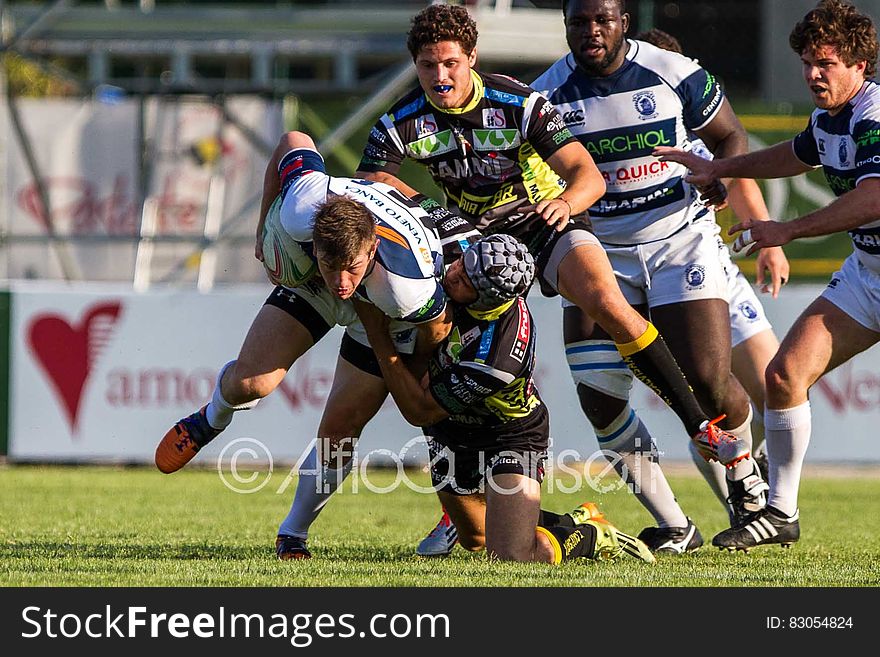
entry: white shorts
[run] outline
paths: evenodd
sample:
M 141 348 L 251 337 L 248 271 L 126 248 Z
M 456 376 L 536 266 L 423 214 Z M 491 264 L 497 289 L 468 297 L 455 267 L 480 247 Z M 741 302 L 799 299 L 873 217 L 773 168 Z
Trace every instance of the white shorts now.
M 332 294 L 317 276 L 298 288 L 286 289 L 288 293 L 307 303 L 320 317 L 327 326 L 314 328 L 315 320 L 314 313 L 306 313 L 299 309 L 295 303 L 283 308 L 312 332 L 313 336 L 324 333 L 334 326 L 343 326 L 347 335 L 363 346 L 370 347 L 365 330 L 350 300 L 342 300 Z M 416 332 L 414 324 L 391 320 L 390 331 L 398 353 L 411 354 L 415 348 Z
M 880 333 L 880 274 L 867 268 L 859 262 L 857 253 L 852 253 L 845 261 L 840 270 L 834 273 L 831 280 L 821 296 L 842 310 L 853 319 L 868 329 Z
M 772 326 L 768 319 L 761 303 L 753 288 L 745 276 L 731 258 L 729 250 L 720 237 L 716 237 L 718 248 L 718 256 L 726 273 L 728 282 L 731 335 L 731 343 L 733 347 L 766 330 L 772 330 Z
M 611 246 L 603 244 L 625 298 L 632 305 L 645 305 L 652 307 L 702 299 L 728 299 L 728 287 L 726 273 L 718 257 L 717 236 L 720 229 L 714 222 L 698 222 L 687 226 L 668 238 L 660 241 L 630 246 Z

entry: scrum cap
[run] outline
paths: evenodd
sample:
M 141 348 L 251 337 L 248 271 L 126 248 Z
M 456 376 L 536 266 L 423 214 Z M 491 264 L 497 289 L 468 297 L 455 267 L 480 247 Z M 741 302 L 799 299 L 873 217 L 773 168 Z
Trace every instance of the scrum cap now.
M 527 292 L 534 278 L 536 269 L 534 259 L 523 244 L 509 235 L 498 234 L 482 238 L 471 245 L 463 255 L 465 272 L 478 294 L 478 299 L 469 306 L 475 310 L 491 310 L 518 296 L 523 295 Z

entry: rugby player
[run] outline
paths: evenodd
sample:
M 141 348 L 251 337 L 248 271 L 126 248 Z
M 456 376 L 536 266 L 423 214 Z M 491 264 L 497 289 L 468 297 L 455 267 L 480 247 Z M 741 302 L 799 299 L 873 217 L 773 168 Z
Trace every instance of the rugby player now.
M 564 516 L 540 512 L 540 490 L 549 439 L 549 415 L 533 382 L 536 340 L 533 320 L 524 297 L 535 275 L 535 263 L 525 246 L 506 234 L 498 234 L 475 241 L 447 271 L 443 284 L 453 309 L 451 332 L 433 354 L 427 376 L 423 382 L 403 363 L 390 336 L 387 316 L 373 305 L 355 303 L 390 392 L 405 419 L 430 436 L 432 482 L 443 500 L 458 495 L 458 503 L 448 505 L 459 529 L 474 527 L 481 534 L 485 522 L 485 546 L 490 557 L 505 560 L 557 563 L 574 558 L 612 558 L 622 553 L 652 563 L 655 558 L 644 543 L 617 530 L 589 503 Z M 485 503 L 475 493 L 485 487 Z
M 804 78 L 815 106 L 806 128 L 791 140 L 752 153 L 709 161 L 676 149 L 659 148 L 654 152 L 664 160 L 683 164 L 692 171 L 691 180 L 699 184 L 725 177 L 774 178 L 791 177 L 821 166 L 836 199 L 827 206 L 787 222 L 744 220 L 730 228 L 730 234 L 739 233 L 734 249 L 753 251 L 786 244 L 795 239 L 848 231 L 855 248 L 819 298 L 813 301 L 795 322 L 766 371 L 766 398 L 765 423 L 770 485 L 766 508 L 753 514 L 742 526 L 726 530 L 715 536 L 712 543 L 722 549 L 745 550 L 768 543 L 789 546 L 800 538 L 798 497 L 800 475 L 812 428 L 808 391 L 820 377 L 880 341 L 880 87 L 871 79 L 875 74 L 878 49 L 876 29 L 870 17 L 848 3 L 837 0 L 823 0 L 794 27 L 788 42 L 801 59 Z
M 571 133 L 552 104 L 529 87 L 509 77 L 476 72 L 476 26 L 464 8 L 436 4 L 415 15 L 407 41 L 420 83 L 395 104 L 373 126 L 357 175 L 390 184 L 411 194 L 415 192 L 396 177 L 401 163 L 408 157 L 424 165 L 446 194 L 450 208 L 462 214 L 484 233 L 509 233 L 527 245 L 537 261 L 539 286 L 546 295 L 560 294 L 592 317 L 605 329 L 608 337 L 600 348 L 614 350 L 620 369 L 628 366 L 673 408 L 705 456 L 732 467 L 750 455 L 747 440 L 722 432 L 706 416 L 674 359 L 653 325 L 631 307 L 622 294 L 601 244 L 582 223 L 569 221 L 595 203 L 605 193 L 605 184 L 589 153 Z M 630 432 L 629 415 L 624 415 L 609 433 Z M 656 480 L 653 486 L 669 486 Z
M 718 253 L 717 224 L 709 219 L 710 210 L 699 202 L 699 190 L 684 180 L 685 168 L 658 161 L 650 153 L 657 144 L 687 144 L 689 130 L 701 138 L 717 156 L 746 152 L 748 138 L 714 77 L 688 58 L 624 37 L 630 21 L 622 0 L 566 0 L 563 11 L 569 53 L 556 62 L 532 84 L 548 97 L 596 161 L 608 187 L 605 195 L 590 207 L 591 227 L 608 256 L 626 300 L 658 326 L 704 409 L 712 415 L 726 415 L 724 426 L 731 434 L 751 446 L 751 408 L 746 392 L 730 372 L 731 344 L 727 281 Z M 658 466 L 654 440 L 629 403 L 633 377 L 613 349 L 605 325 L 586 308 L 565 304 L 566 351 L 583 408 L 603 448 L 620 454 L 618 469 L 625 472 L 638 497 L 659 524 L 640 534 L 655 549 L 673 552 L 693 551 L 703 543 L 698 530 L 677 503 Z M 753 459 L 745 457 L 726 472 L 737 517 L 761 503 L 766 486 Z

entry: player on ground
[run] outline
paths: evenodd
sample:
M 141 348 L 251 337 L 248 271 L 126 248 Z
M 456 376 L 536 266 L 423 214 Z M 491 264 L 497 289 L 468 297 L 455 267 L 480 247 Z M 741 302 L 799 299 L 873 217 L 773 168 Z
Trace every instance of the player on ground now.
M 453 313 L 451 332 L 433 354 L 424 384 L 406 366 L 395 349 L 388 327 L 388 318 L 374 306 L 355 304 L 389 389 L 405 419 L 430 436 L 432 457 L 431 480 L 441 497 L 460 496 L 461 503 L 449 505 L 450 510 L 471 515 L 454 517 L 458 526 L 485 525 L 485 545 L 490 557 L 506 560 L 556 563 L 577 557 L 606 558 L 624 553 L 651 563 L 655 559 L 644 543 L 615 529 L 589 503 L 566 515 L 570 522 L 561 523 L 562 515 L 540 513 L 540 490 L 549 439 L 549 416 L 533 382 L 536 340 L 533 320 L 524 298 L 535 275 L 535 262 L 524 245 L 508 235 L 499 234 L 477 240 L 448 270 L 443 282 Z M 485 503 L 470 504 L 470 494 L 485 489 Z
M 477 31 L 465 8 L 434 4 L 416 15 L 407 40 L 420 83 L 381 117 L 372 130 L 357 174 L 414 192 L 395 176 L 407 156 L 424 165 L 445 191 L 448 202 L 486 233 L 510 233 L 528 246 L 535 257 L 542 292 L 562 295 L 595 318 L 609 335 L 606 347 L 622 355 L 621 368 L 628 365 L 678 413 L 690 435 L 696 437 L 706 455 L 731 465 L 749 456 L 748 442 L 721 432 L 722 442 L 701 439 L 706 430 L 716 433 L 654 326 L 630 307 L 621 293 L 600 243 L 581 223 L 568 223 L 573 214 L 582 213 L 604 194 L 605 185 L 589 154 L 564 125 L 562 116 L 536 91 L 506 76 L 481 74 L 475 71 Z M 547 232 L 549 223 L 562 230 Z
M 767 508 L 752 515 L 743 526 L 723 531 L 712 540 L 718 548 L 745 549 L 764 544 L 790 545 L 800 539 L 797 499 L 801 469 L 812 429 L 808 390 L 823 375 L 880 341 L 880 86 L 869 78 L 874 76 L 878 49 L 876 29 L 869 17 L 841 0 L 823 0 L 796 25 L 789 38 L 791 48 L 801 57 L 804 78 L 816 107 L 805 130 L 793 139 L 750 154 L 710 161 L 671 148 L 658 148 L 656 152 L 665 160 L 678 162 L 690 168 L 694 182 L 704 182 L 724 177 L 776 178 L 794 176 L 821 166 L 837 199 L 828 206 L 785 223 L 743 221 L 730 228 L 731 234 L 741 231 L 734 248 L 749 247 L 748 254 L 760 248 L 780 246 L 800 237 L 826 235 L 847 229 L 855 248 L 819 298 L 812 302 L 788 332 L 766 372 L 767 405 L 765 419 L 770 478 Z
M 547 95 L 574 134 L 595 159 L 609 189 L 590 209 L 592 229 L 608 255 L 626 299 L 660 328 L 703 407 L 712 415 L 726 414 L 726 430 L 750 446 L 750 406 L 747 395 L 730 371 L 731 341 L 726 277 L 718 257 L 717 224 L 699 220 L 711 212 L 699 202 L 699 190 L 684 180 L 684 168 L 657 161 L 650 153 L 657 144 L 687 144 L 688 130 L 696 133 L 717 155 L 746 152 L 747 136 L 714 78 L 692 60 L 625 37 L 629 19 L 622 0 L 568 0 L 562 4 L 569 52 L 532 84 Z M 629 404 L 632 376 L 612 347 L 605 326 L 585 308 L 566 304 L 565 319 L 567 354 L 583 408 L 603 448 L 621 454 L 618 466 L 658 524 L 641 535 L 655 549 L 680 553 L 698 548 L 703 542 L 692 521 L 681 510 L 658 465 L 653 438 Z M 759 492 L 740 485 L 748 478 L 762 486 L 757 465 L 746 457 L 727 472 L 734 507 L 760 503 Z
M 727 277 L 729 292 L 729 309 L 732 344 L 731 370 L 748 394 L 753 406 L 752 428 L 753 440 L 753 455 L 761 470 L 761 477 L 766 481 L 766 457 L 763 426 L 764 390 L 764 375 L 767 366 L 778 349 L 779 344 L 760 301 L 746 278 L 731 258 L 729 250 L 718 235 L 718 254 Z M 756 264 L 756 284 L 776 298 L 789 276 L 788 262 L 779 246 L 760 250 Z M 769 216 L 762 194 L 756 182 L 750 179 L 740 179 L 730 187 L 728 201 L 735 215 L 742 220 L 753 218 L 768 220 Z M 732 525 L 740 521 L 733 514 L 738 509 L 727 500 L 730 496 L 725 469 L 717 464 L 705 461 L 696 450 L 690 449 L 694 462 L 730 514 Z M 635 40 L 649 43 L 665 50 L 682 54 L 681 45 L 675 37 L 657 28 L 636 35 Z M 714 156 L 694 134 L 691 138 L 691 151 L 709 160 Z M 750 490 L 756 484 L 763 489 L 767 484 L 747 480 L 738 484 Z M 738 508 L 740 512 L 758 510 L 750 504 Z M 759 504 L 766 501 L 758 491 L 752 491 Z M 714 213 L 709 212 L 704 220 L 715 221 Z M 770 281 L 764 282 L 769 271 Z

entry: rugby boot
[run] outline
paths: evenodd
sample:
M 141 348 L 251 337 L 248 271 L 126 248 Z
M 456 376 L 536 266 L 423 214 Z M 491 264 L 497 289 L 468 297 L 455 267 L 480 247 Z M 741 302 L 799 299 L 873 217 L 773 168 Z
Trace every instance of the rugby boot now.
M 759 467 L 756 462 L 753 466 L 753 472 L 739 481 L 727 481 L 729 495 L 727 499 L 732 527 L 740 527 L 750 515 L 766 507 L 769 486 L 761 476 Z
M 311 559 L 311 554 L 307 547 L 305 539 L 300 538 L 287 535 L 277 535 L 275 544 L 278 559 L 284 561 L 288 560 Z
M 703 545 L 704 541 L 699 531 L 690 518 L 688 518 L 688 524 L 683 527 L 647 527 L 639 533 L 638 538 L 645 543 L 653 553 L 683 554 L 695 551 Z
M 416 555 L 424 557 L 444 557 L 449 555 L 458 541 L 457 530 L 451 519 L 444 508 L 442 517 L 435 527 L 419 544 L 416 549 Z
M 779 544 L 783 547 L 789 547 L 800 539 L 799 516 L 797 512 L 791 517 L 786 516 L 772 507 L 768 506 L 753 514 L 739 527 L 734 527 L 723 531 L 714 537 L 712 543 L 717 547 L 731 551 L 740 550 L 747 552 L 751 549 L 760 545 Z
M 207 422 L 205 406 L 195 413 L 177 422 L 165 435 L 157 447 L 155 454 L 155 462 L 158 469 L 164 473 L 173 473 L 185 466 L 198 452 L 202 448 L 223 431 L 216 429 Z
M 584 525 L 590 525 L 596 529 L 596 537 L 593 558 L 600 560 L 614 560 L 624 554 L 649 563 L 654 563 L 656 559 L 646 544 L 639 539 L 622 532 L 609 522 L 594 503 L 587 502 L 569 513 L 575 522 L 575 526 Z
M 692 438 L 703 458 L 707 461 L 717 461 L 729 469 L 750 455 L 750 446 L 746 441 L 733 435 L 717 426 L 718 422 L 724 419 L 727 415 L 722 415 L 712 420 L 703 422 L 699 433 Z

